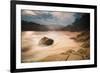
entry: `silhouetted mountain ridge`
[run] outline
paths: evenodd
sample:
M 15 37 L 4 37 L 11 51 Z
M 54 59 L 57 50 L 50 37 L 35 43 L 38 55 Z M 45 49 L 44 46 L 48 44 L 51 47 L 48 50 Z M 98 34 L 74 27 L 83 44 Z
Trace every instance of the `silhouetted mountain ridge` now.
M 62 28 L 62 30 L 73 31 L 89 31 L 90 29 L 90 14 L 88 13 L 84 14 L 80 19 L 76 19 L 74 23 L 71 25 L 65 26 L 67 27 Z
M 24 31 L 44 31 L 49 29 L 44 26 L 46 25 L 42 25 L 37 23 L 24 21 L 22 19 L 21 23 L 22 27 L 21 25 L 21 30 Z

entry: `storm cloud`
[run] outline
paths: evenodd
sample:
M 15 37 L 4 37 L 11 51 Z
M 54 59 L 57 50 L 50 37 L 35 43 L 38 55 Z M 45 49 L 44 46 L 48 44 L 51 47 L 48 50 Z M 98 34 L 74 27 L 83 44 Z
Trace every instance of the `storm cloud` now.
M 44 25 L 54 25 L 65 26 L 70 25 L 74 22 L 76 21 L 74 20 L 81 18 L 82 14 L 80 13 L 70 12 L 66 12 L 52 11 L 45 11 L 31 10 L 23 9 L 25 10 L 21 10 L 21 16 L 22 20 L 30 22 L 33 22 Z

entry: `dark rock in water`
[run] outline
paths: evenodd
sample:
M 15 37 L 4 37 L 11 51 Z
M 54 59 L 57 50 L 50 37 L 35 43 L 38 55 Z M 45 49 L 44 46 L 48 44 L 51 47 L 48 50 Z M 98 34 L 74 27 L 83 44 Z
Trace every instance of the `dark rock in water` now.
M 50 38 L 46 37 L 45 37 L 41 38 L 41 40 L 39 41 L 39 45 L 43 45 L 48 46 L 53 44 L 54 42 L 54 40 Z

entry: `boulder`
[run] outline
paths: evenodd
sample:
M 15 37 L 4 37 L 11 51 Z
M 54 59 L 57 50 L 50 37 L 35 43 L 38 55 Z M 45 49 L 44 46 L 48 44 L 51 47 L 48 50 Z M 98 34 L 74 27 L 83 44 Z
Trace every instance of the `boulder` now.
M 43 45 L 48 46 L 53 44 L 54 42 L 54 40 L 50 38 L 46 37 L 44 37 L 40 39 L 39 44 L 39 45 Z

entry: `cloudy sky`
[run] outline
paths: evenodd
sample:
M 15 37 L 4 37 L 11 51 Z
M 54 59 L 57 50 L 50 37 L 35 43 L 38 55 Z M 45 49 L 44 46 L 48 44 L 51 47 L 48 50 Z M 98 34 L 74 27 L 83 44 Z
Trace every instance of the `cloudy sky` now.
M 78 13 L 66 12 L 62 12 L 48 11 L 43 11 L 29 10 L 21 10 L 21 19 L 25 21 L 33 22 L 45 25 L 55 25 L 66 26 L 72 24 L 74 22 L 75 22 L 76 19 L 80 19 L 82 15 L 82 13 Z

